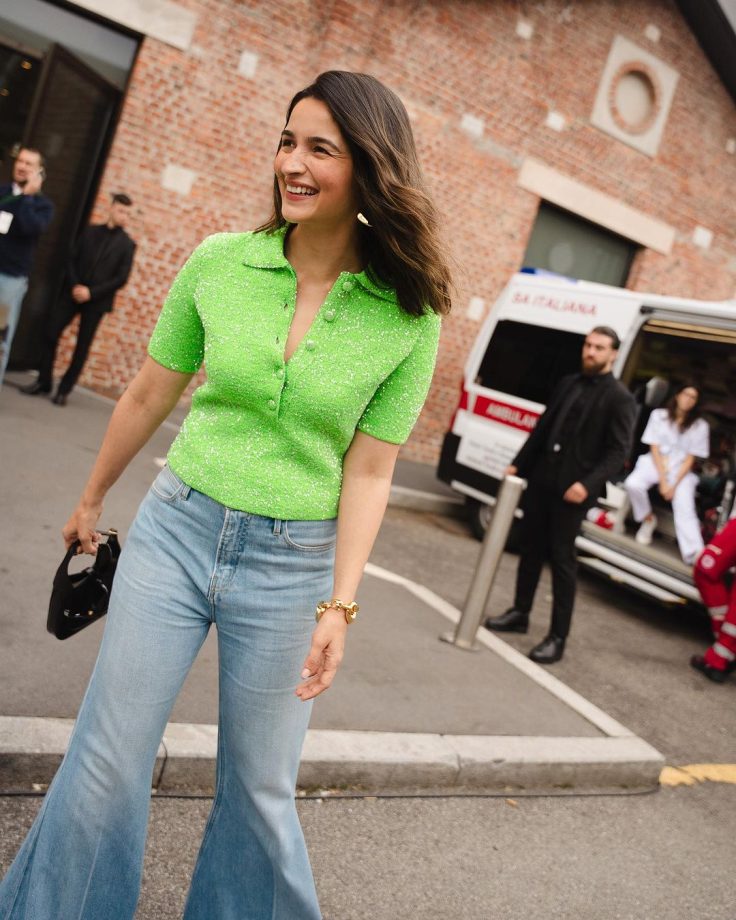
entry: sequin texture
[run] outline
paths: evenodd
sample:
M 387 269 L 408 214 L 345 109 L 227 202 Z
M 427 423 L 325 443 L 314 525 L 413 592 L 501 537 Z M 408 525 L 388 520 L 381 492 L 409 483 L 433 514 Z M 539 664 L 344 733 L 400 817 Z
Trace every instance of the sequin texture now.
M 166 459 L 182 481 L 229 507 L 273 518 L 316 520 L 336 517 L 343 459 L 356 430 L 395 444 L 407 439 L 427 395 L 436 356 L 441 320 L 434 313 L 414 318 L 400 309 L 394 290 L 379 287 L 364 273 L 341 273 L 289 361 L 284 363 L 284 350 L 296 301 L 296 275 L 283 253 L 284 231 L 273 233 L 221 233 L 207 238 L 194 252 L 175 279 L 149 344 L 149 355 L 163 367 L 194 374 L 204 360 L 207 380 L 194 392 L 190 411 Z

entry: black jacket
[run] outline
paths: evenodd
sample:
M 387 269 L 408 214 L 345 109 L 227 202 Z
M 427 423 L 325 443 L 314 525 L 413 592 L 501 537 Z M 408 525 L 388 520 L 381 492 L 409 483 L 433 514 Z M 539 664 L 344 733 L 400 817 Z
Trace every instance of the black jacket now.
M 101 312 L 111 312 L 116 291 L 127 283 L 132 266 L 136 244 L 122 228 L 109 229 L 106 224 L 88 226 L 80 237 L 69 261 L 67 271 L 69 289 L 80 283 L 90 289 L 91 299 L 83 307 Z
M 620 472 L 631 451 L 636 411 L 635 399 L 624 386 L 610 374 L 606 374 L 597 384 L 594 393 L 576 424 L 572 443 L 564 445 L 559 460 L 560 467 L 558 482 L 561 496 L 573 482 L 581 481 L 590 495 L 584 504 L 592 504 L 603 491 L 606 482 Z M 540 463 L 551 462 L 548 446 L 549 436 L 556 416 L 579 375 L 575 374 L 563 378 L 552 393 L 547 408 L 513 462 L 522 478 L 530 478 Z
M 13 196 L 13 183 L 0 185 L 0 210 L 13 213 L 13 219 L 7 234 L 0 234 L 0 273 L 16 277 L 27 277 L 30 272 L 33 257 L 40 234 L 47 228 L 52 219 L 54 211 L 52 202 L 42 194 Z

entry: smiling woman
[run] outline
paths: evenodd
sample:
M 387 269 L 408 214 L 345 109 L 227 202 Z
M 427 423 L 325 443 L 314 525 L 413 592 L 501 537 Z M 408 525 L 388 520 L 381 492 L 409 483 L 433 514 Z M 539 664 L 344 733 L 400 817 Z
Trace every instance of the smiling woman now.
M 291 100 L 275 163 L 274 215 L 261 229 L 274 230 L 289 223 L 299 223 L 310 215 L 289 209 L 292 204 L 301 206 L 300 191 L 286 193 L 287 176 L 297 188 L 307 188 L 307 197 L 321 191 L 321 176 L 329 186 L 342 182 L 343 202 L 352 225 L 359 221 L 357 241 L 359 259 L 378 283 L 395 289 L 401 308 L 417 316 L 429 309 L 442 314 L 450 309 L 450 271 L 439 235 L 437 212 L 426 188 L 407 112 L 396 94 L 369 75 L 332 71 L 324 73 Z
M 326 104 L 314 98 L 305 98 L 296 105 L 289 118 L 288 127 L 282 133 L 278 152 L 275 159 L 274 170 L 282 202 L 281 211 L 285 221 L 298 224 L 308 220 L 314 225 L 321 224 L 331 231 L 338 225 L 352 220 L 358 209 L 354 192 L 352 156 L 335 123 Z
M 193 375 L 206 363 L 206 380 L 194 393 L 189 414 L 156 481 L 141 505 L 120 558 L 100 653 L 69 749 L 38 817 L 0 888 L 0 918 L 11 920 L 69 917 L 132 920 L 138 897 L 153 763 L 171 707 L 212 623 L 219 629 L 220 711 L 217 792 L 194 872 L 184 920 L 319 920 L 320 910 L 294 801 L 297 770 L 313 698 L 331 686 L 343 654 L 347 631 L 358 611 L 355 594 L 384 512 L 398 448 L 408 437 L 429 389 L 443 313 L 449 308 L 449 273 L 438 238 L 436 210 L 425 190 L 406 112 L 396 95 L 369 76 L 330 71 L 292 99 L 274 162 L 274 216 L 260 231 L 211 235 L 195 250 L 173 283 L 150 342 L 147 361 L 118 403 L 83 495 L 62 532 L 68 546 L 78 538 L 84 551 L 95 553 L 103 497 L 173 407 Z

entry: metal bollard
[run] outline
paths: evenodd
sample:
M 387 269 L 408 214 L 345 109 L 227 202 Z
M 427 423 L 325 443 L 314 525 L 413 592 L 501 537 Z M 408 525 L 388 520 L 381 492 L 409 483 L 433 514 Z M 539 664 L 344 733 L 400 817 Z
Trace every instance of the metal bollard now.
M 484 538 L 461 618 L 454 632 L 443 634 L 439 638 L 462 649 L 475 651 L 479 648 L 475 640 L 506 542 L 521 496 L 526 484 L 525 480 L 517 476 L 507 475 L 501 483 L 492 519 Z

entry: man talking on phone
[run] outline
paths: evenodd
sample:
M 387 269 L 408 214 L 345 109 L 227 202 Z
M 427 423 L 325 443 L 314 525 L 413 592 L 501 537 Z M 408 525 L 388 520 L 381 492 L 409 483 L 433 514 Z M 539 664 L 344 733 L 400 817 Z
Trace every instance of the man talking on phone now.
M 51 222 L 54 211 L 52 202 L 40 192 L 44 177 L 44 161 L 40 151 L 29 148 L 20 148 L 14 163 L 11 183 L 0 185 L 0 387 L 2 383 L 28 282 L 33 257 L 39 237 Z

